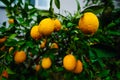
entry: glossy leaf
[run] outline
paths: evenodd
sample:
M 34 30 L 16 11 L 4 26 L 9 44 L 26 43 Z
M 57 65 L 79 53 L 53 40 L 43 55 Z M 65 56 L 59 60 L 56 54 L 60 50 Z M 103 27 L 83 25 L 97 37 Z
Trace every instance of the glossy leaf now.
M 9 74 L 16 74 L 9 68 L 6 69 L 6 70 L 8 73 Z
M 98 57 L 113 57 L 118 55 L 115 53 L 115 52 L 103 49 L 95 48 L 91 49 L 96 52 L 94 53 L 96 53 Z
M 54 2 L 57 8 L 60 9 L 60 1 L 58 0 L 54 0 Z
M 78 0 L 76 0 L 77 6 L 77 11 L 80 11 L 81 7 L 80 8 L 80 4 Z
M 104 9 L 104 6 L 91 6 L 83 10 L 83 14 L 85 12 L 92 12 L 96 14 L 102 13 Z

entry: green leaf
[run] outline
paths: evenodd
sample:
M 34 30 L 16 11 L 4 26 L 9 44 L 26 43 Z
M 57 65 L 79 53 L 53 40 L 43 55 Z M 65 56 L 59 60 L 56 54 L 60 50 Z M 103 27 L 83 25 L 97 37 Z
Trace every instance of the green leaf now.
M 3 26 L 4 27 L 0 27 L 0 33 L 5 33 L 6 32 L 6 28 Z M 0 34 L 0 36 L 4 35 L 5 34 Z
M 15 72 L 14 72 L 9 68 L 7 66 L 6 70 L 8 73 L 9 74 L 15 74 Z
M 89 54 L 91 62 L 93 63 L 97 61 L 96 56 L 95 52 L 94 54 L 92 50 L 89 50 Z
M 67 27 L 71 27 L 75 25 L 74 24 L 70 22 L 67 24 Z
M 116 36 L 120 36 L 120 31 L 115 30 L 117 31 L 115 31 L 111 30 L 113 31 L 108 31 L 108 34 L 111 35 Z
M 4 77 L 3 76 L 1 80 L 6 80 L 8 79 Z
M 105 66 L 104 62 L 100 59 L 98 61 L 99 65 L 103 68 L 101 69 L 105 68 Z
M 63 67 L 59 67 L 55 69 L 57 70 L 55 71 L 59 72 L 64 70 L 64 68 Z
M 5 58 L 3 57 L 7 54 L 2 54 L 1 56 L 0 54 L 0 59 Z
M 113 22 L 109 24 L 108 23 L 107 29 L 109 29 L 115 27 L 117 25 Z
M 17 20 L 20 24 L 21 23 L 24 21 L 24 18 L 17 18 Z
M 6 26 L 6 22 L 3 22 L 2 25 L 5 26 Z
M 110 76 L 108 76 L 104 79 L 107 80 L 111 80 Z
M 98 74 L 98 76 L 103 77 L 105 77 L 109 75 L 110 71 L 111 70 L 105 70 L 101 72 Z
M 54 0 L 54 2 L 57 8 L 60 9 L 60 1 L 58 0 Z
M 74 41 L 76 41 L 80 39 L 78 37 L 74 37 Z
M 77 6 L 77 11 L 80 11 L 81 7 L 80 8 L 80 4 L 78 0 L 76 0 Z
M 92 48 L 92 50 L 96 53 L 98 57 L 113 57 L 118 55 L 113 51 L 112 51 L 105 49 L 96 48 Z
M 32 45 L 34 45 L 32 41 L 28 41 L 27 43 L 26 41 L 26 46 L 29 46 L 31 48 L 35 47 Z
M 117 72 L 116 75 L 119 80 L 120 78 L 120 72 Z
M 21 40 L 17 42 L 18 45 L 22 45 L 26 42 L 23 40 Z
M 83 10 L 83 14 L 85 12 L 93 12 L 95 14 L 102 13 L 104 9 L 104 6 L 91 6 Z
M 93 5 L 94 4 L 98 4 L 96 3 L 100 0 L 92 0 Z
M 10 4 L 11 4 L 16 0 L 10 0 Z
M 2 0 L 0 1 L 6 5 L 6 6 L 9 5 L 10 2 L 7 0 Z
M 16 34 L 11 34 L 9 38 L 9 39 L 13 39 L 18 35 Z

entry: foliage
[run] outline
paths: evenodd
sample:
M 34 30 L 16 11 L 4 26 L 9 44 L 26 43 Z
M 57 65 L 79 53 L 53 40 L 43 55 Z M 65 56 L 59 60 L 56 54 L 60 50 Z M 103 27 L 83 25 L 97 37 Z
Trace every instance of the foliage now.
M 87 0 L 86 7 L 83 11 L 80 11 L 80 6 L 78 0 L 76 0 L 77 4 L 77 12 L 73 15 L 63 16 L 65 15 L 55 13 L 52 7 L 53 0 L 51 0 L 50 7 L 49 11 L 45 11 L 36 9 L 33 5 L 30 4 L 29 0 L 27 0 L 23 4 L 22 0 L 18 0 L 18 2 L 14 4 L 14 0 L 1 0 L 6 6 L 7 15 L 9 19 L 14 19 L 14 23 L 7 26 L 6 23 L 7 21 L 3 23 L 0 28 L 0 38 L 7 36 L 7 40 L 3 43 L 0 43 L 0 74 L 2 74 L 2 71 L 5 70 L 7 71 L 9 76 L 8 80 L 36 80 L 40 79 L 45 80 L 80 80 L 78 79 L 85 80 L 116 80 L 120 79 L 120 58 L 119 60 L 120 53 L 119 55 L 120 34 L 119 29 L 120 31 L 120 9 L 115 9 L 110 5 L 104 6 L 106 3 L 102 0 L 99 2 L 99 0 L 91 0 L 97 5 L 93 6 L 88 6 L 87 4 L 92 1 L 88 0 Z M 38 25 L 41 20 L 48 17 L 60 19 L 62 24 L 63 29 L 57 32 L 52 33 L 52 34 L 37 41 L 31 38 L 30 33 L 31 28 L 35 25 Z M 100 25 L 98 31 L 92 36 L 88 36 L 83 34 L 76 26 L 78 25 L 78 21 L 81 17 L 83 13 L 89 11 L 90 11 L 94 13 L 99 16 Z M 83 69 L 82 73 L 78 74 L 77 74 L 67 71 L 63 68 L 62 61 L 63 57 L 70 52 L 74 54 L 76 58 L 81 60 L 83 64 Z M 52 61 L 52 65 L 50 69 L 45 70 L 42 68 L 37 73 L 34 68 L 35 65 L 40 63 L 41 65 L 41 60 L 43 57 L 47 57 L 49 56 L 50 57 Z M 23 50 L 25 51 L 27 55 L 27 59 L 24 63 L 20 64 L 15 64 L 14 59 L 14 53 L 18 50 Z M 39 45 L 40 43 L 44 38 L 47 39 L 46 46 L 44 49 L 40 48 Z M 49 44 L 53 43 L 54 42 L 58 43 L 59 49 L 51 49 L 49 48 Z M 54 0 L 54 2 L 57 8 L 60 9 L 60 1 L 58 0 Z M 9 47 L 13 47 L 13 49 L 9 52 Z M 8 79 L 2 76 L 2 80 L 6 80 Z M 2 47 L 5 46 L 4 50 Z M 112 0 L 108 0 L 106 1 L 110 1 Z M 98 2 L 101 4 L 97 4 Z M 108 12 L 108 8 L 110 9 Z

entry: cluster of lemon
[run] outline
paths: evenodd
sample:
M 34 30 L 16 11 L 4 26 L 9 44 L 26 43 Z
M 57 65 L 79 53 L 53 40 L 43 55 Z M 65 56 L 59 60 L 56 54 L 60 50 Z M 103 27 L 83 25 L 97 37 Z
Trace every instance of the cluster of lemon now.
M 52 63 L 51 59 L 49 57 L 46 57 L 42 58 L 42 60 L 41 65 L 40 64 L 36 64 L 34 69 L 37 71 L 39 71 L 42 65 L 43 70 L 44 69 L 47 69 L 51 67 Z M 22 63 L 26 60 L 27 56 L 25 52 L 26 51 L 16 51 L 14 54 L 14 61 L 17 63 L 15 64 L 19 64 Z
M 76 60 L 75 56 L 71 54 L 66 55 L 63 59 L 63 66 L 66 70 L 76 73 L 81 73 L 83 69 L 83 65 L 81 61 L 80 60 Z
M 51 34 L 51 33 L 55 31 L 59 31 L 61 28 L 61 24 L 59 20 L 57 19 L 46 18 L 44 19 L 41 21 L 40 21 L 39 25 L 33 26 L 31 30 L 30 34 L 33 39 L 38 40 L 43 36 L 47 36 Z
M 51 32 L 58 31 L 61 29 L 61 24 L 59 20 L 58 19 L 44 18 L 46 19 L 41 20 L 39 24 L 40 25 L 33 26 L 31 29 L 30 34 L 33 39 L 38 40 L 42 38 L 43 36 L 47 36 L 49 35 L 53 33 Z M 80 19 L 78 25 L 79 29 L 85 34 L 89 34 L 92 35 L 97 31 L 99 26 L 99 22 L 98 19 L 96 15 L 90 12 L 85 12 L 87 13 L 84 13 L 82 17 Z M 71 54 L 67 54 L 63 59 L 63 66 L 66 70 L 71 71 L 75 73 L 79 73 L 82 72 L 83 68 L 83 65 L 81 61 L 80 60 L 76 60 L 75 56 Z M 40 69 L 42 65 L 42 68 L 47 69 L 51 67 L 52 63 L 51 59 L 49 58 L 51 57 L 46 57 L 48 58 L 43 58 L 40 66 L 39 64 L 35 66 L 35 70 L 37 71 L 41 70 Z M 16 53 L 15 51 L 14 58 L 15 62 L 17 63 L 21 63 L 25 61 L 26 59 L 26 53 L 23 51 L 17 51 Z M 44 48 L 46 43 L 46 40 L 43 40 L 43 41 L 40 45 L 41 48 Z M 51 47 L 51 48 L 55 47 L 53 48 L 59 48 L 57 44 L 55 43 L 53 43 Z M 0 42 L 1 42 L 4 40 L 2 39 Z
M 80 60 L 76 60 L 75 56 L 71 54 L 66 55 L 63 59 L 63 66 L 66 70 L 71 71 L 75 73 L 79 73 L 82 72 L 83 68 L 83 64 L 82 63 Z M 41 62 L 41 66 L 40 64 L 35 65 L 35 68 L 33 68 L 37 71 L 39 71 L 42 65 L 43 70 L 44 69 L 47 69 L 51 67 L 52 63 L 51 59 L 49 58 L 51 57 L 45 57 L 43 58 L 42 58 Z M 14 59 L 17 64 L 22 63 L 26 60 L 26 53 L 23 51 L 16 51 L 14 55 Z

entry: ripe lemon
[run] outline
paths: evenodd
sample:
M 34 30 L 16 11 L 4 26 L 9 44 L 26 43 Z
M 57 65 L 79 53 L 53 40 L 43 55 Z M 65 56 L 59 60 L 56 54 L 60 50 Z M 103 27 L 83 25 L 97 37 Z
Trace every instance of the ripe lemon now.
M 66 55 L 63 59 L 63 66 L 66 70 L 70 71 L 74 70 L 74 69 L 76 65 L 76 58 L 71 54 Z
M 80 19 L 78 24 L 81 31 L 85 34 L 89 34 L 93 35 L 98 29 L 99 25 L 99 21 L 96 15 L 90 12 L 87 12 L 83 14 L 83 15 Z
M 41 42 L 40 47 L 41 48 L 45 48 L 46 43 L 46 39 L 45 39 Z
M 59 48 L 57 43 L 52 43 L 50 47 L 51 49 L 54 48 L 58 49 Z
M 9 19 L 8 22 L 9 24 L 13 24 L 14 23 L 14 19 Z
M 26 59 L 26 53 L 23 51 L 17 51 L 14 56 L 14 61 L 17 63 L 21 63 L 25 61 Z
M 52 63 L 50 58 L 48 57 L 44 58 L 42 60 L 42 65 L 43 69 L 47 69 L 51 67 Z
M 79 60 L 77 60 L 77 63 L 75 69 L 72 71 L 75 73 L 81 73 L 83 69 L 83 65 L 81 61 Z
M 38 26 L 33 26 L 31 29 L 30 34 L 33 39 L 37 40 L 41 38 L 43 36 L 39 33 L 38 28 Z
M 0 38 L 0 43 L 4 43 L 7 39 L 7 37 L 5 36 L 2 38 Z
M 55 19 L 54 22 L 54 28 L 55 26 L 54 31 L 59 31 L 61 28 L 61 22 L 57 19 Z
M 35 70 L 38 72 L 39 71 L 41 67 L 40 64 L 38 64 L 35 66 Z
M 53 20 L 49 18 L 44 18 L 46 19 L 41 20 L 39 24 L 39 29 L 38 27 L 39 32 L 45 36 L 47 36 L 51 34 L 54 30 L 54 24 Z

